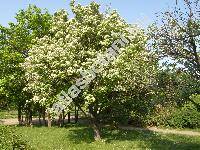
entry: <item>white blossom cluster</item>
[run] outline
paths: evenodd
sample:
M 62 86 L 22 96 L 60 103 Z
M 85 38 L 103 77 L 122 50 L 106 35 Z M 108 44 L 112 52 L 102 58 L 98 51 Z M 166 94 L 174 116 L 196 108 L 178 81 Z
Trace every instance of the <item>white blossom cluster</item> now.
M 27 57 L 23 66 L 26 73 L 27 85 L 24 90 L 29 91 L 33 96 L 32 101 L 33 101 L 50 108 L 59 100 L 57 96 L 60 93 L 67 98 L 67 94 L 60 91 L 69 89 L 73 91 L 69 95 L 72 99 L 79 92 L 72 94 L 75 88 L 70 86 L 74 84 L 80 88 L 79 90 L 83 89 L 95 75 L 96 73 L 100 72 L 101 78 L 95 79 L 95 83 L 99 86 L 93 90 L 99 92 L 104 92 L 108 90 L 115 89 L 113 90 L 129 89 L 129 85 L 134 88 L 140 81 L 144 87 L 149 82 L 150 78 L 145 76 L 151 76 L 153 68 L 148 68 L 148 65 L 143 65 L 147 60 L 148 55 L 145 50 L 145 45 L 147 38 L 142 30 L 135 26 L 131 26 L 124 21 L 115 11 L 103 13 L 99 11 L 99 5 L 93 2 L 87 6 L 76 5 L 71 3 L 72 12 L 74 13 L 74 17 L 69 19 L 66 10 L 61 10 L 56 12 L 53 18 L 51 29 L 48 36 L 41 38 L 34 39 L 35 44 L 29 52 L 29 57 Z M 86 89 L 84 89 L 83 94 L 85 105 L 95 100 L 96 98 L 95 93 L 92 93 Z M 120 39 L 120 34 L 129 39 L 129 46 L 124 47 L 124 43 L 127 43 L 125 39 Z M 101 65 L 107 65 L 104 70 L 101 70 Z M 115 60 L 113 56 L 117 56 L 121 50 L 122 52 Z M 62 105 L 66 105 L 64 101 L 59 101 Z M 86 76 L 90 76 L 91 78 L 85 81 Z M 108 62 L 112 60 L 113 60 L 109 65 Z M 104 59 L 106 53 L 106 62 Z M 80 79 L 80 71 L 82 76 Z M 79 82 L 75 80 L 79 78 Z M 141 67 L 144 68 L 141 72 Z M 120 49 L 117 47 L 121 45 Z M 94 66 L 93 70 L 91 66 Z
M 122 49 L 119 48 L 123 47 L 121 48 L 125 47 L 125 45 L 129 43 L 129 40 L 124 37 L 121 36 L 121 39 L 115 40 L 111 47 L 107 49 L 104 55 L 98 54 L 97 57 L 96 61 L 93 63 L 90 70 L 83 71 L 81 72 L 82 78 L 80 78 L 76 80 L 76 84 L 71 86 L 68 90 L 68 93 L 64 92 L 66 91 L 61 91 L 61 92 L 58 96 L 59 102 L 55 103 L 53 106 L 54 111 L 58 112 L 56 113 L 61 113 L 65 108 L 66 107 L 70 105 L 73 101 L 72 99 L 77 97 L 81 91 L 82 90 L 96 77 L 96 74 L 102 72 L 104 68 L 104 66 L 106 66 L 113 60 L 122 52 Z M 61 105 L 64 103 L 66 105 Z M 120 44 L 121 47 L 118 46 Z

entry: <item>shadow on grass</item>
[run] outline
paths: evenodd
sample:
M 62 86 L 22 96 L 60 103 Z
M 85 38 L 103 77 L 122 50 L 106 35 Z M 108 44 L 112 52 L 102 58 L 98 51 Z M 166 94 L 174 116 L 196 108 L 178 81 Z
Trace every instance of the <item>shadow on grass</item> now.
M 162 149 L 163 150 L 167 149 L 174 150 L 199 150 L 200 148 L 200 141 L 196 142 L 191 141 L 192 137 L 188 137 L 175 135 L 167 135 L 157 134 L 151 131 L 131 131 L 119 129 L 116 129 L 112 130 L 107 128 L 103 128 L 101 129 L 102 137 L 105 141 L 105 143 L 109 144 L 127 141 L 133 144 L 133 147 L 135 142 L 137 142 L 137 145 L 141 146 L 141 148 L 158 149 L 158 150 Z M 68 134 L 68 139 L 77 144 L 84 143 L 90 143 L 94 142 L 93 134 L 93 130 L 91 128 L 85 127 L 86 126 L 82 127 L 79 126 L 78 128 L 71 129 L 69 135 Z
M 90 143 L 94 142 L 93 131 L 92 129 L 87 127 L 88 126 L 80 125 L 74 125 L 73 127 L 77 126 L 75 127 L 77 128 L 73 128 L 69 129 L 69 133 L 67 137 L 69 140 L 76 144 L 85 143 Z M 65 127 L 67 128 L 71 126 L 69 126 L 69 125 Z

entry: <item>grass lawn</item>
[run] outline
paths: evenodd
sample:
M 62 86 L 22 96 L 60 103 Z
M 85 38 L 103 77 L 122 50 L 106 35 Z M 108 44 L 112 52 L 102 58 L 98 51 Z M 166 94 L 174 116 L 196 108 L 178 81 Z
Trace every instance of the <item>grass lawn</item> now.
M 169 150 L 167 149 L 174 150 L 200 150 L 200 137 L 195 137 L 183 136 L 155 133 L 148 131 L 134 131 L 116 130 L 118 129 L 113 130 L 106 128 L 102 129 L 103 140 L 97 142 L 93 140 L 92 134 L 92 130 L 86 126 L 76 125 L 69 125 L 64 128 L 54 127 L 51 128 L 35 126 L 33 128 L 27 127 L 17 127 L 17 133 L 21 133 L 24 139 L 28 141 L 28 143 L 33 149 L 38 150 L 125 150 L 131 150 L 129 149 L 138 150 L 148 149 Z
M 17 111 L 14 110 L 10 111 L 5 110 L 1 110 L 0 113 L 0 119 L 4 119 L 17 118 L 18 115 L 16 114 L 18 114 Z

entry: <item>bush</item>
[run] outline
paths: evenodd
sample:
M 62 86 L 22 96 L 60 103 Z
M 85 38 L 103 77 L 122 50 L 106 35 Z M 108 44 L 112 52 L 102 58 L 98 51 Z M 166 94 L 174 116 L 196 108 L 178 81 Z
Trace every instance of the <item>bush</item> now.
M 21 150 L 28 149 L 26 142 L 27 141 L 22 140 L 22 139 L 21 135 L 17 135 L 15 132 L 15 128 L 14 127 L 4 126 L 0 125 L 0 149 L 2 150 L 13 149 L 17 149 Z
M 159 104 L 154 107 L 154 111 L 147 116 L 146 125 L 151 126 L 168 126 L 168 120 L 172 113 L 172 112 L 175 108 L 171 106 L 167 106 L 163 107 L 163 106 Z
M 191 101 L 190 103 L 186 104 L 180 109 L 179 109 L 173 113 L 168 122 L 170 126 L 176 127 L 179 128 L 199 128 L 200 126 L 200 114 L 197 110 L 197 109 Z
M 185 104 L 181 107 L 176 107 L 178 106 L 174 104 L 174 107 L 172 104 L 164 107 L 161 105 L 156 105 L 156 106 L 153 113 L 149 114 L 147 119 L 146 122 L 147 125 L 156 126 L 174 127 L 177 128 L 200 128 L 200 112 L 199 114 L 200 108 L 200 95 L 194 95 L 190 96 L 190 98 L 191 101 Z

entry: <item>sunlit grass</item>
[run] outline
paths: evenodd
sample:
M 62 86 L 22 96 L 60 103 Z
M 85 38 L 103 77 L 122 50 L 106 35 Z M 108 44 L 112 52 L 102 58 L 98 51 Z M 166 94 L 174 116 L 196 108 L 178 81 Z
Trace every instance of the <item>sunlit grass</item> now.
M 97 142 L 93 140 L 92 131 L 91 129 L 85 126 L 70 125 L 63 128 L 55 127 L 50 128 L 44 127 L 36 127 L 36 126 L 32 128 L 28 127 L 17 127 L 17 132 L 22 134 L 24 139 L 28 140 L 30 142 L 28 143 L 33 149 L 40 150 L 81 150 L 88 150 L 92 149 L 103 150 L 111 150 L 116 149 L 121 150 L 128 149 L 126 150 L 135 149 L 156 149 L 161 150 L 159 149 L 165 150 L 169 149 L 192 150 L 200 150 L 200 137 L 195 137 L 172 135 L 168 135 L 155 133 L 148 131 L 133 131 L 117 130 L 119 129 L 112 130 L 105 128 L 102 129 L 102 134 L 103 140 Z

